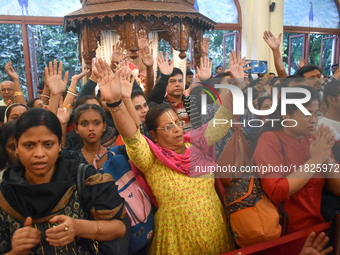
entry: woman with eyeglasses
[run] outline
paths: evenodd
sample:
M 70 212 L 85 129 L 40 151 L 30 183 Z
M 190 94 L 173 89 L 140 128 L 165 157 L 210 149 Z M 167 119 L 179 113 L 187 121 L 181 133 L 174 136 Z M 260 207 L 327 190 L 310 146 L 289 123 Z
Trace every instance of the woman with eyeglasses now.
M 100 89 L 105 97 L 117 128 L 122 136 L 130 159 L 143 174 L 155 197 L 158 204 L 158 210 L 155 216 L 155 233 L 150 249 L 150 254 L 221 254 L 233 249 L 233 245 L 222 204 L 215 190 L 215 181 L 212 174 L 205 170 L 215 165 L 213 144 L 226 135 L 230 126 L 229 124 L 213 126 L 213 121 L 185 135 L 183 130 L 184 122 L 180 120 L 175 111 L 168 105 L 155 105 L 147 113 L 145 121 L 153 141 L 141 135 L 140 131 L 134 120 L 135 109 L 129 97 L 131 90 L 130 72 L 127 68 L 119 74 L 118 81 L 110 78 L 112 74 L 108 64 L 99 59 L 96 63 L 96 74 L 99 78 L 98 82 Z M 231 120 L 232 116 L 232 94 L 225 91 L 220 94 L 223 104 L 217 112 L 214 118 Z M 199 72 L 206 72 L 210 77 L 211 63 L 205 58 L 201 63 Z M 235 70 L 235 76 L 244 78 L 242 66 Z
M 340 182 L 334 172 L 337 163 L 331 158 L 331 149 L 335 141 L 331 131 L 329 129 L 322 126 L 316 131 L 316 124 L 323 114 L 319 111 L 320 105 L 320 100 L 319 95 L 313 88 L 306 86 L 297 86 L 310 92 L 311 97 L 308 102 L 301 105 L 312 114 L 307 116 L 298 108 L 293 104 L 287 104 L 286 115 L 282 115 L 280 104 L 276 110 L 268 119 L 279 119 L 274 124 L 267 122 L 263 132 L 258 141 L 254 156 L 254 160 L 257 166 L 267 166 L 269 171 L 261 173 L 261 182 L 265 191 L 274 204 L 279 208 L 283 206 L 284 211 L 287 213 L 288 225 L 287 233 L 298 231 L 318 224 L 324 222 L 320 212 L 322 190 L 325 184 L 335 193 L 340 194 Z M 299 93 L 288 93 L 287 98 L 299 100 L 305 96 Z M 295 246 L 296 250 L 300 250 Z

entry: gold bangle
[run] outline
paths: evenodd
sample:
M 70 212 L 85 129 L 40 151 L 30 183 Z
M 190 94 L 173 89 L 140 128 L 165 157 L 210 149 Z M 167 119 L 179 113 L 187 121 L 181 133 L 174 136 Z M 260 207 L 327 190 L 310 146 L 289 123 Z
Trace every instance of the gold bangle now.
M 14 92 L 14 96 L 19 96 L 24 95 L 23 92 Z
M 122 109 L 123 106 L 125 105 L 123 101 L 117 108 L 116 110 L 112 110 L 109 108 L 108 108 L 110 112 L 111 113 L 115 113 Z
M 76 94 L 79 93 L 77 91 L 70 87 L 69 87 L 68 91 L 72 92 Z
M 95 238 L 94 239 L 94 240 L 98 240 L 97 239 L 101 233 L 101 228 L 99 223 L 96 219 L 95 221 L 96 222 L 98 229 L 97 230 L 97 234 Z
M 67 106 L 65 105 L 63 105 L 63 108 L 67 108 Z M 74 109 L 74 107 L 72 106 L 70 106 L 70 109 Z

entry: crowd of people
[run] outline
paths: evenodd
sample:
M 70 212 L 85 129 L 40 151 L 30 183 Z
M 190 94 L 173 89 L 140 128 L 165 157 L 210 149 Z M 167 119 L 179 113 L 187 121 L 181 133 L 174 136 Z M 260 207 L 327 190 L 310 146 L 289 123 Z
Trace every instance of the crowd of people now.
M 117 145 L 153 204 L 154 222 L 155 226 L 152 241 L 134 254 L 223 254 L 238 248 L 225 208 L 228 186 L 232 178 L 243 178 L 240 171 L 220 175 L 211 171 L 197 171 L 197 166 L 208 170 L 227 159 L 239 170 L 241 166 L 280 166 L 288 171 L 263 171 L 256 174 L 266 195 L 279 211 L 283 210 L 289 218 L 282 234 L 290 234 L 333 219 L 340 206 L 340 179 L 338 174 L 340 158 L 340 70 L 334 64 L 333 75 L 325 81 L 319 66 L 301 63 L 300 68 L 294 75 L 287 76 L 279 50 L 281 35 L 277 38 L 269 31 L 264 31 L 264 40 L 272 50 L 277 74 L 259 74 L 257 79 L 245 72 L 252 69 L 241 55 L 233 51 L 229 56 L 229 66 L 225 71 L 220 64 L 212 73 L 212 63 L 209 57 L 209 38 L 205 38 L 201 44 L 202 57 L 193 70 L 191 61 L 187 67 L 185 81 L 182 71 L 174 66 L 167 53 L 160 52 L 154 60 L 144 31 L 139 31 L 138 36 L 140 79 L 143 86 L 137 83 L 129 65 L 131 60 L 124 55 L 124 46 L 120 41 L 114 45 L 111 62 L 107 63 L 101 59 L 93 59 L 91 69 L 72 77 L 68 86 L 68 72 L 63 73 L 62 62 L 53 61 L 44 70 L 44 85 L 38 97 L 26 102 L 19 83 L 19 78 L 10 61 L 4 68 L 12 81 L 3 81 L 0 85 L 1 102 L 0 155 L 1 182 L 0 187 L 0 254 L 92 254 L 87 247 L 112 240 L 121 240 L 129 233 L 131 228 L 124 202 L 112 176 L 105 172 L 105 163 L 115 156 L 111 149 Z M 307 240 L 293 248 L 295 254 L 328 254 L 333 248 L 327 247 L 329 238 L 324 234 L 311 233 Z M 77 178 L 80 162 L 90 165 L 86 178 L 84 192 L 79 196 Z M 243 116 L 235 114 L 236 101 L 233 87 L 241 91 L 245 99 Z M 295 87 L 308 93 L 307 100 L 299 93 L 288 93 L 286 89 Z M 160 76 L 155 79 L 152 67 L 157 63 Z M 77 92 L 77 84 L 85 76 L 89 78 Z M 297 103 L 281 104 L 282 96 Z M 227 89 L 217 84 L 231 85 Z M 223 119 L 223 125 L 215 125 Z

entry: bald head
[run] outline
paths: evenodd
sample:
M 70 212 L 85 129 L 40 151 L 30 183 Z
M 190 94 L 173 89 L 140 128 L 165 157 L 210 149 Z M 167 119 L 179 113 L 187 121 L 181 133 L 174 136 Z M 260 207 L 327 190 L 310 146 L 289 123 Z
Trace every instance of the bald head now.
M 12 100 L 10 101 L 14 102 L 14 83 L 11 81 L 3 81 L 0 85 L 0 94 L 1 96 L 4 100 L 6 103 L 8 100 Z

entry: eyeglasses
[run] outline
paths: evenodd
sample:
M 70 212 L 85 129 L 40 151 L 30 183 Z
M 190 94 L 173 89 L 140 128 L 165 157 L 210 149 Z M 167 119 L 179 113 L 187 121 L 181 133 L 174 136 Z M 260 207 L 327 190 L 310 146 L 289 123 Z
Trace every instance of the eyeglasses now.
M 181 121 L 179 120 L 175 122 L 166 126 L 163 128 L 155 128 L 158 129 L 164 129 L 167 133 L 167 131 L 171 131 L 175 126 L 179 127 L 183 127 L 185 125 L 185 121 L 183 120 Z
M 297 114 L 298 116 L 303 117 L 308 120 L 310 120 L 314 117 L 318 122 L 324 115 L 325 114 L 319 111 L 314 113 L 315 114 L 309 115 L 305 115 L 300 111 L 298 111 Z

